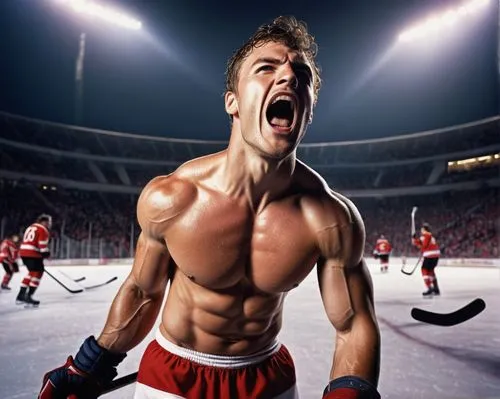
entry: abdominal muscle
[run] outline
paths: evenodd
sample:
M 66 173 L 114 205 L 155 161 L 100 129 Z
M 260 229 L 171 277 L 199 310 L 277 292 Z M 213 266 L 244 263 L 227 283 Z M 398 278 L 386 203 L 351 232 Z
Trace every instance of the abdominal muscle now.
M 176 345 L 204 353 L 232 356 L 244 356 L 257 352 L 269 346 L 276 338 L 281 328 L 282 322 L 282 307 L 285 293 L 270 294 L 261 292 L 254 288 L 246 279 L 229 288 L 213 290 L 201 286 L 193 282 L 182 273 L 176 273 L 172 281 L 162 316 L 160 331 L 164 337 Z

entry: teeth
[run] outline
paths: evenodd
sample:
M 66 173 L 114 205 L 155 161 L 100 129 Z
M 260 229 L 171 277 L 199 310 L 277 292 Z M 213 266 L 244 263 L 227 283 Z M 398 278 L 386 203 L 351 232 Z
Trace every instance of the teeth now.
M 274 99 L 272 103 L 273 104 L 277 102 L 278 101 L 282 100 L 291 102 L 292 106 L 293 109 L 295 105 L 295 104 L 292 97 L 288 95 L 280 95 Z

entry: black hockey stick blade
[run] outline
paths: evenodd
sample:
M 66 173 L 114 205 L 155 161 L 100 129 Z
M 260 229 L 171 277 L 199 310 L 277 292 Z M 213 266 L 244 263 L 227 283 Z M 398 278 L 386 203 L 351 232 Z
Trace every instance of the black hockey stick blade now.
M 46 269 L 44 271 L 54 280 L 61 286 L 69 292 L 73 294 L 80 293 L 84 291 L 84 289 L 78 289 L 74 290 L 70 288 L 64 284 Z
M 136 382 L 138 372 L 135 372 L 130 374 L 112 381 L 103 391 L 101 394 L 102 395 L 106 394 L 121 388 L 132 383 Z
M 107 281 L 106 282 L 95 285 L 84 287 L 86 289 L 92 289 L 96 288 L 101 287 L 110 283 L 116 280 L 117 280 L 117 276 L 115 276 L 113 277 Z
M 439 326 L 453 326 L 469 320 L 476 316 L 484 310 L 486 306 L 484 300 L 477 298 L 470 303 L 454 312 L 442 314 L 440 313 L 435 313 L 414 307 L 411 311 L 411 315 L 415 320 L 426 323 Z

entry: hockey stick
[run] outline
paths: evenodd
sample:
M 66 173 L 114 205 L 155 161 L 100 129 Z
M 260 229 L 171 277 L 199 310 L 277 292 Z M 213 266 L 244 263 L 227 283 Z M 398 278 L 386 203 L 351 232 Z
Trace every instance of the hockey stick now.
M 65 289 L 69 292 L 73 294 L 79 293 L 85 291 L 82 289 L 73 290 L 68 287 L 59 280 L 52 274 L 46 269 L 44 271 L 54 280 Z
M 426 323 L 441 326 L 453 326 L 464 322 L 476 316 L 484 310 L 486 306 L 484 300 L 477 298 L 460 309 L 454 312 L 445 314 L 435 313 L 416 308 L 411 309 L 411 315 L 415 320 Z
M 415 223 L 415 216 L 418 209 L 415 205 L 412 209 L 411 216 L 411 237 L 413 238 L 416 232 Z M 421 261 L 421 254 L 415 265 L 410 271 L 407 271 L 403 268 L 405 268 L 405 264 L 404 262 L 401 268 L 401 272 L 406 275 L 412 275 L 419 265 Z
M 106 282 L 95 285 L 84 287 L 87 291 L 87 289 L 92 289 L 100 287 L 108 284 L 116 280 L 117 278 L 117 276 L 115 276 L 113 277 L 107 281 Z
M 406 269 L 405 271 L 405 264 L 403 264 L 401 268 L 401 272 L 406 275 L 412 275 L 418 267 L 420 264 L 422 260 L 422 256 L 420 255 L 413 269 L 407 271 Z
M 103 395 L 111 392 L 121 388 L 132 383 L 136 382 L 138 372 L 134 372 L 125 376 L 112 381 L 102 392 L 101 395 Z
M 411 236 L 413 237 L 416 232 L 415 223 L 415 217 L 418 207 L 414 206 L 411 213 Z
M 75 282 L 77 282 L 77 283 L 82 281 L 86 279 L 86 277 L 85 276 L 75 279 L 74 279 L 65 273 L 60 270 L 58 270 L 59 272 L 60 273 L 67 278 Z

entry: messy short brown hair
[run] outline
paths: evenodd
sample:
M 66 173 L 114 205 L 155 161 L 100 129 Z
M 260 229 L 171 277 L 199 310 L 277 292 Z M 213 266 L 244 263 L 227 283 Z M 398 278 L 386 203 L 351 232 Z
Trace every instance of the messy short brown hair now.
M 306 23 L 298 20 L 292 16 L 279 16 L 272 23 L 261 25 L 257 30 L 232 56 L 227 63 L 226 76 L 226 91 L 237 92 L 237 86 L 240 69 L 242 64 L 253 49 L 259 46 L 272 41 L 282 43 L 293 50 L 303 52 L 312 66 L 313 71 L 314 101 L 316 102 L 321 84 L 320 69 L 315 60 L 317 52 L 317 45 L 312 35 L 308 32 Z

